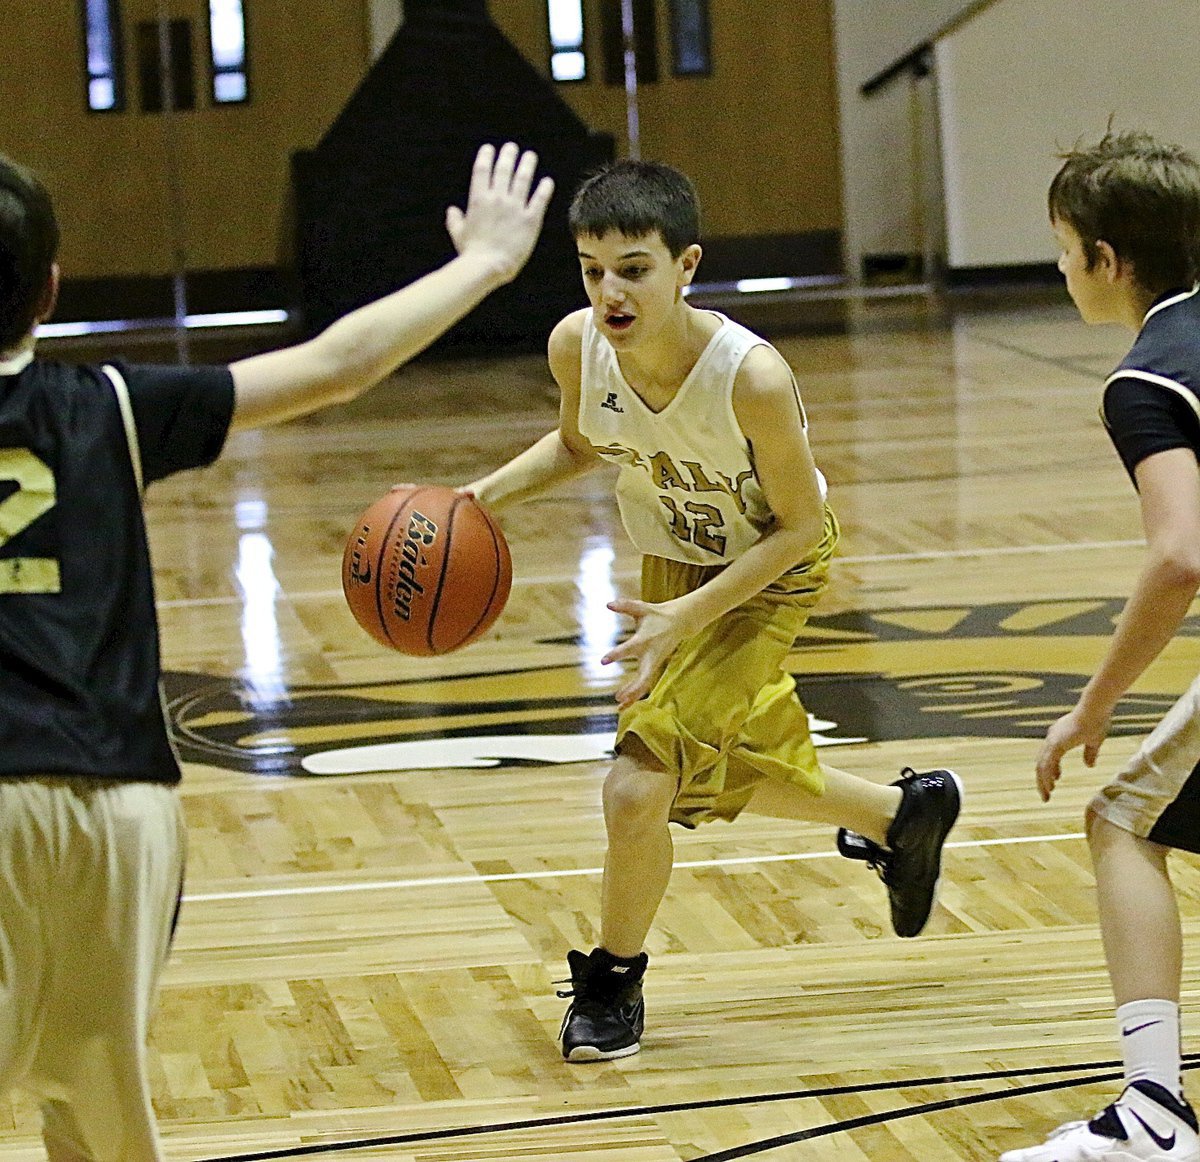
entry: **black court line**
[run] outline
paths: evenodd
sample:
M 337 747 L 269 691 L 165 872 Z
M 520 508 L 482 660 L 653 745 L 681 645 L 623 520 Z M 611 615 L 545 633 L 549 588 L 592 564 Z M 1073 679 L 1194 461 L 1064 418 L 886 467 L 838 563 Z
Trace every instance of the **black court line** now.
M 829 1124 L 695 1158 L 691 1162 L 728 1162 L 788 1145 L 901 1118 L 1024 1095 L 1121 1078 L 1120 1061 L 1110 1061 L 994 1071 L 748 1095 L 720 1099 L 607 1109 L 575 1114 L 389 1135 L 202 1159 L 197 1162 L 263 1162 L 296 1157 L 330 1155 L 353 1150 L 460 1139 L 513 1131 L 555 1127 L 684 1112 L 918 1088 L 1011 1078 L 1067 1074 L 1086 1074 L 1029 1086 L 1011 1088 L 963 1098 L 951 1098 Z M 1184 1055 L 1183 1070 L 1200 1068 L 1200 1052 Z
M 1079 1078 L 1077 1077 L 996 1091 L 963 1098 L 953 1098 L 866 1115 L 767 1139 L 695 1158 L 691 1162 L 726 1162 L 759 1154 L 785 1146 L 905 1118 L 924 1115 L 946 1109 L 976 1105 L 1012 1097 L 1022 1096 L 1068 1088 L 1079 1083 L 1113 1080 L 1123 1076 L 1119 1071 Z
M 1007 1089 L 961 1098 L 951 1098 L 859 1117 L 767 1139 L 695 1158 L 691 1162 L 729 1162 L 804 1141 L 808 1141 L 869 1126 L 953 1108 L 971 1106 L 1014 1097 L 1065 1089 L 1077 1084 L 1121 1079 L 1124 1073 L 1116 1071 L 1066 1079 Z M 1200 1067 L 1200 1061 L 1191 1060 L 1181 1065 L 1184 1070 Z
M 1095 361 L 1102 358 L 1098 355 L 1048 355 L 1013 342 L 999 339 L 991 335 L 983 335 L 975 334 L 970 337 L 975 341 L 1001 349 L 1009 353 L 1016 354 L 1041 363 L 1088 378 L 1097 383 L 1101 383 L 1108 375 L 1104 372 L 1098 373 L 1081 365 L 1090 360 Z

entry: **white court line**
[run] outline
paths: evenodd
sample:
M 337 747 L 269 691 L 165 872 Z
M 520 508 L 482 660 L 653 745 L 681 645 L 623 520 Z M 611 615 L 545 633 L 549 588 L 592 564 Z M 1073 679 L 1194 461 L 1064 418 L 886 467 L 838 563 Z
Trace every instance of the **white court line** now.
M 1144 546 L 1144 540 L 1108 541 L 969 548 L 965 549 L 919 551 L 904 553 L 834 557 L 834 563 L 857 565 L 884 562 L 943 560 L 1100 550 Z M 156 602 L 158 609 L 194 608 L 244 604 L 244 598 L 234 595 L 224 597 L 164 599 Z M 513 577 L 513 586 L 567 582 L 577 579 L 578 573 Z M 282 594 L 291 602 L 329 599 L 341 596 L 341 589 L 322 590 Z M 612 576 L 618 578 L 636 577 L 640 572 L 636 569 L 613 571 Z
M 490 883 L 602 875 L 603 868 L 569 869 L 421 878 L 332 885 L 317 885 L 229 892 L 184 894 L 183 903 L 216 902 L 327 894 L 470 885 L 475 886 Z M 675 862 L 674 868 L 715 868 L 757 864 L 806 861 L 838 857 L 836 850 L 815 852 L 738 857 L 725 859 Z M 963 849 L 1085 839 L 1084 833 L 1064 833 L 1060 834 L 950 842 L 945 845 L 946 849 Z

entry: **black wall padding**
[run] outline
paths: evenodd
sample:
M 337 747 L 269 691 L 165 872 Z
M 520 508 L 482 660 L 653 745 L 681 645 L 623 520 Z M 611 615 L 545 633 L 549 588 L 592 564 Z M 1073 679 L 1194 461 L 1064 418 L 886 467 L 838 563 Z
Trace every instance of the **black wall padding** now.
M 316 148 L 292 157 L 297 226 L 297 270 L 305 330 L 314 334 L 343 314 L 414 280 L 454 255 L 443 221 L 447 204 L 464 205 L 471 163 L 480 143 L 512 140 L 537 151 L 557 187 L 541 240 L 524 272 L 514 283 L 490 297 L 440 341 L 438 348 L 527 349 L 542 347 L 554 322 L 584 302 L 575 250 L 566 225 L 566 207 L 581 178 L 613 157 L 612 137 L 591 132 L 558 96 L 553 86 L 524 59 L 487 18 L 482 0 L 409 0 L 403 25 Z

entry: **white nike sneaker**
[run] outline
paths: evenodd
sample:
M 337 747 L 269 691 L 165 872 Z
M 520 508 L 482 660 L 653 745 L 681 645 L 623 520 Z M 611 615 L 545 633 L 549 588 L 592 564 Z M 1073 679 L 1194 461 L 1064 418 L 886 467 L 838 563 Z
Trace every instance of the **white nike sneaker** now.
M 1058 1128 L 1042 1145 L 1005 1152 L 999 1162 L 1200 1162 L 1200 1137 L 1197 1132 L 1197 1118 L 1190 1105 L 1178 1099 L 1162 1086 L 1151 1081 L 1137 1081 L 1130 1084 L 1118 1099 L 1090 1121 L 1071 1122 Z

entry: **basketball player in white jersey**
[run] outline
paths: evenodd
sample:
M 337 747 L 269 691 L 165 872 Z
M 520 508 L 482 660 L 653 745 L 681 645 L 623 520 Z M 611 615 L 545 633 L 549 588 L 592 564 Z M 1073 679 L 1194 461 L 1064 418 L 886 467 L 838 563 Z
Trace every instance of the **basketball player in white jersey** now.
M 642 600 L 617 600 L 609 607 L 634 619 L 637 631 L 603 660 L 636 663 L 618 690 L 617 756 L 602 793 L 609 846 L 602 889 L 600 945 L 589 953 L 569 952 L 572 1000 L 561 1030 L 562 1053 L 570 1061 L 602 1060 L 637 1053 L 644 1024 L 645 940 L 673 870 L 670 821 L 689 828 L 749 810 L 840 826 L 843 853 L 872 861 L 888 885 L 894 929 L 905 937 L 920 933 L 931 911 L 943 844 L 960 810 L 960 783 L 950 771 L 904 772 L 898 784 L 883 786 L 820 764 L 785 659 L 824 585 L 838 532 L 807 442 L 805 413 L 790 368 L 769 343 L 720 314 L 691 307 L 683 294 L 700 262 L 698 202 L 690 180 L 669 166 L 628 160 L 590 178 L 575 195 L 570 219 L 590 306 L 563 319 L 549 340 L 549 363 L 561 390 L 560 426 L 509 463 L 466 488 L 486 505 L 500 508 L 605 462 L 618 466 L 617 497 L 626 531 L 643 555 Z
M 446 222 L 459 256 L 413 284 L 348 315 L 308 342 L 219 367 L 75 366 L 37 357 L 36 329 L 53 311 L 58 285 L 58 226 L 49 194 L 32 173 L 0 155 L 0 493 L 5 511 L 0 524 L 0 1095 L 20 1085 L 40 1098 L 49 1162 L 158 1162 L 161 1158 L 147 1071 L 146 1036 L 182 893 L 185 834 L 175 786 L 182 777 L 164 721 L 159 688 L 158 628 L 141 502 L 142 486 L 217 458 L 229 431 L 279 422 L 358 395 L 429 344 L 491 291 L 514 277 L 532 250 L 553 188 L 548 177 L 533 187 L 536 157 L 510 143 L 498 152 L 486 145 L 476 157 L 466 213 L 452 207 Z

